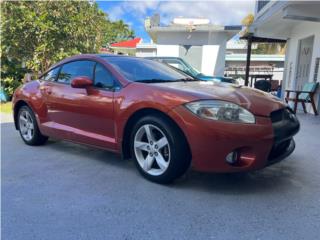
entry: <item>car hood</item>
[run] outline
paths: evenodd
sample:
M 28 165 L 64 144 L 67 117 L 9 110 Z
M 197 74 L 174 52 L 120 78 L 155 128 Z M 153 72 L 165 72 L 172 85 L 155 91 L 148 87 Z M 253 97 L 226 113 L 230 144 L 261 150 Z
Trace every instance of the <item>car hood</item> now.
M 278 98 L 268 93 L 258 90 L 242 86 L 232 84 L 212 82 L 200 81 L 193 82 L 191 81 L 189 82 L 158 83 L 154 85 L 162 86 L 174 90 L 184 95 L 191 95 L 195 99 L 215 99 L 227 101 L 237 104 L 245 108 L 251 112 L 256 115 L 265 116 L 269 116 L 271 112 L 283 108 L 287 106 Z

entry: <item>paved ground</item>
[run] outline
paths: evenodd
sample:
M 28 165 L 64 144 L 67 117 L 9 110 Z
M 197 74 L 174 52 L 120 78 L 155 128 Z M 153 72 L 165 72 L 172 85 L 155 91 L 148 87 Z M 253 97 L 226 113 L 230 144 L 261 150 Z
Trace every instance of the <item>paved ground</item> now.
M 192 172 L 171 186 L 163 186 L 151 183 L 143 179 L 135 170 L 132 162 L 122 160 L 114 154 L 61 141 L 51 141 L 42 147 L 30 147 L 23 144 L 14 128 L 12 123 L 2 123 L 1 145 L 2 167 L 2 237 L 7 240 L 50 239 L 91 239 L 257 239 L 318 239 L 320 232 L 320 158 L 319 154 L 320 118 L 301 115 L 302 129 L 296 138 L 297 148 L 293 155 L 281 163 L 255 173 L 231 175 L 225 174 L 204 174 Z

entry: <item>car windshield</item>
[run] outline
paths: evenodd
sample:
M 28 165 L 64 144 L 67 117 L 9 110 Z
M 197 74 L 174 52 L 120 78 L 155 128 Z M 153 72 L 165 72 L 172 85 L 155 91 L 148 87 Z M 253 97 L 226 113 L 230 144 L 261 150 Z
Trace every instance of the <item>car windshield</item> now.
M 165 65 L 165 64 L 150 60 L 141 58 L 127 57 L 104 57 L 104 59 L 122 74 L 129 80 L 137 82 L 144 82 L 148 83 L 157 82 L 169 82 L 178 81 L 195 80 L 191 79 L 188 75 L 181 73 Z
M 183 60 L 181 60 L 183 63 L 187 68 L 190 72 L 191 74 L 192 72 L 192 75 L 196 76 L 200 74 L 200 71 L 199 71 Z

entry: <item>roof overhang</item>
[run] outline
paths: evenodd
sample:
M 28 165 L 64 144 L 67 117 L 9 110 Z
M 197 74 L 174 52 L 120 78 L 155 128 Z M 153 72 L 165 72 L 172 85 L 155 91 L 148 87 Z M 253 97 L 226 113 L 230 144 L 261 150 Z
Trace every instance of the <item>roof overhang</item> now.
M 243 27 L 238 25 L 234 26 L 224 26 L 208 24 L 209 25 L 198 25 L 194 26 L 190 25 L 181 25 L 159 26 L 153 26 L 145 29 L 154 42 L 158 43 L 158 36 L 162 34 L 186 34 L 211 33 L 211 34 L 218 33 L 222 33 L 226 34 L 227 38 L 229 39 L 240 32 L 242 28 Z
M 305 21 L 320 22 L 320 2 L 310 1 L 277 1 L 270 5 L 266 5 L 267 9 L 265 9 L 257 14 L 254 22 L 250 28 L 250 32 L 254 33 L 255 36 L 273 38 L 282 39 L 286 39 L 290 38 L 293 27 L 297 25 L 298 22 Z

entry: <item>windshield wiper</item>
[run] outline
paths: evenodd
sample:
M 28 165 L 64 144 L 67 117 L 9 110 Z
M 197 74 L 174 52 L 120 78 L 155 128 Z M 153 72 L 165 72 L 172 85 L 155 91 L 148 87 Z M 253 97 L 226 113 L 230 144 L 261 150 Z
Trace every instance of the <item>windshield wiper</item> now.
M 156 79 L 143 79 L 141 80 L 136 80 L 135 82 L 151 83 L 156 83 L 167 82 L 171 82 L 175 80 Z
M 198 81 L 197 79 L 189 78 L 183 78 L 179 79 L 168 80 L 164 79 L 148 79 L 136 80 L 135 82 L 151 83 L 155 83 L 170 82 L 179 82 L 194 81 Z
M 186 77 L 188 78 L 183 78 L 175 80 L 176 81 L 181 81 L 185 82 L 190 81 L 200 81 L 198 79 L 192 78 Z

